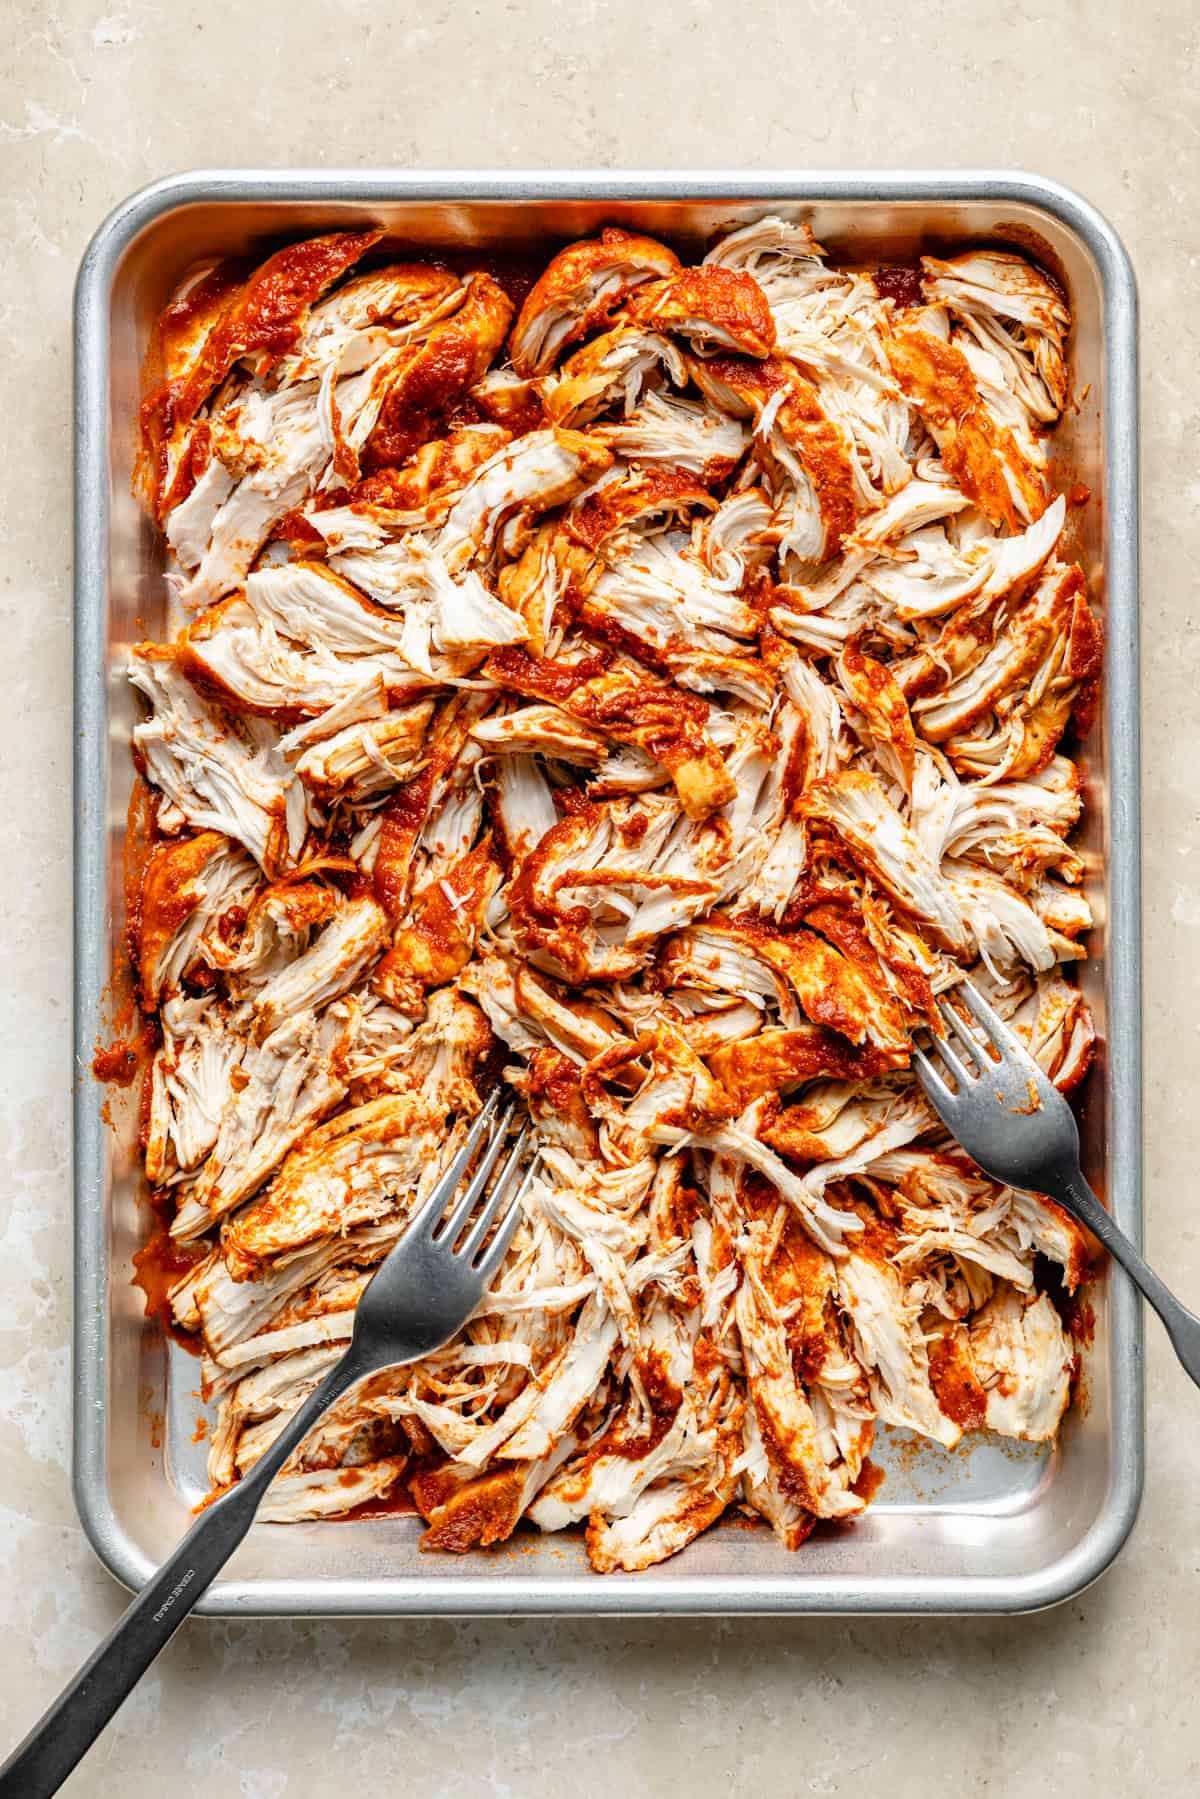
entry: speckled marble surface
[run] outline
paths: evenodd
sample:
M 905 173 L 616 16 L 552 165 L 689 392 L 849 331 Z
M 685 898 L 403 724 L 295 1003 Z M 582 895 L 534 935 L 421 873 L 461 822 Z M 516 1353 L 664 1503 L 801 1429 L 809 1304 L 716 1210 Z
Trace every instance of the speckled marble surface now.
M 198 164 L 796 167 L 1026 166 L 1077 187 L 1111 217 L 1135 258 L 1143 305 L 1148 1149 L 1148 1247 L 1185 1293 L 1200 1301 L 1200 1257 L 1193 1209 L 1200 1126 L 1191 1078 L 1200 1062 L 1200 605 L 1200 391 L 1195 302 L 1200 245 L 1200 20 L 1189 0 L 1125 0 L 838 6 L 814 0 L 490 3 L 258 0 L 256 5 L 8 1 L 0 60 L 1 434 L 6 505 L 0 541 L 6 692 L 0 715 L 0 839 L 8 953 L 0 1007 L 0 1592 L 0 1742 L 15 1740 L 124 1603 L 82 1539 L 69 1494 L 69 569 L 70 292 L 83 244 L 113 202 L 158 174 Z M 286 1799 L 395 1782 L 408 1795 L 672 1794 L 845 1794 L 1022 1796 L 1053 1786 L 1066 1793 L 1185 1795 L 1200 1790 L 1200 1717 L 1192 1695 L 1200 1645 L 1200 1401 L 1151 1330 L 1148 1491 L 1136 1536 L 1113 1572 L 1079 1601 L 1034 1619 L 995 1622 L 192 1624 L 184 1629 L 66 1790 L 98 1799 L 141 1791 Z

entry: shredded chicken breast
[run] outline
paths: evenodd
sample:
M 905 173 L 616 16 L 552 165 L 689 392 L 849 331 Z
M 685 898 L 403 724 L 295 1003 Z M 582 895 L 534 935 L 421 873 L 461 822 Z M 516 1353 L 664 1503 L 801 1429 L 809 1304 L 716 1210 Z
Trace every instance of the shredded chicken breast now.
M 129 675 L 147 705 L 133 742 L 152 817 L 132 919 L 139 994 L 159 1033 L 145 1101 L 144 1166 L 166 1226 L 171 1322 L 198 1339 L 206 1394 L 220 1403 L 208 1465 L 217 1489 L 249 1469 L 341 1351 L 363 1286 L 448 1162 L 497 1078 L 523 1095 L 539 1150 L 521 1224 L 495 1285 L 455 1342 L 419 1363 L 372 1378 L 334 1407 L 271 1490 L 269 1518 L 316 1520 L 404 1495 L 427 1519 L 426 1548 L 459 1552 L 504 1540 L 516 1527 L 581 1528 L 595 1570 L 640 1570 L 679 1551 L 732 1507 L 759 1518 L 793 1551 L 820 1520 L 860 1517 L 875 1487 L 868 1457 L 881 1424 L 952 1448 L 967 1430 L 1050 1439 L 1069 1402 L 1076 1350 L 1059 1305 L 1087 1275 L 1088 1243 L 1053 1203 L 986 1179 L 945 1134 L 909 1074 L 912 1043 L 965 972 L 978 979 L 1064 1092 L 1084 1078 L 1094 1037 L 1084 1000 L 1059 971 L 1087 953 L 1075 743 L 1094 707 L 1101 642 L 1048 473 L 1045 437 L 1067 401 L 1067 306 L 1041 271 L 1007 251 L 925 260 L 898 280 L 832 266 L 806 226 L 768 217 L 726 235 L 698 265 L 626 229 L 566 247 L 515 300 L 495 273 L 381 261 L 372 231 L 291 245 L 254 273 L 214 271 L 173 304 L 158 331 L 138 481 L 174 557 L 171 640 L 135 646 Z

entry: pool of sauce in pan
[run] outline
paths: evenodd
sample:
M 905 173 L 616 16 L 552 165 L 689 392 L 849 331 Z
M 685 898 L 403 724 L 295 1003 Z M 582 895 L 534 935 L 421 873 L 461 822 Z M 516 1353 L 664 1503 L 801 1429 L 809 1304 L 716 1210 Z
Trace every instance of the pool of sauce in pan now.
M 881 298 L 893 300 L 897 308 L 919 307 L 924 304 L 920 267 L 916 264 L 883 265 L 871 271 L 872 280 Z
M 402 1481 L 394 1492 L 362 1502 L 357 1506 L 328 1520 L 335 1523 L 355 1522 L 368 1519 L 381 1519 L 419 1516 L 417 1508 L 406 1485 Z
M 142 1291 L 145 1301 L 145 1316 L 156 1321 L 169 1337 L 192 1355 L 198 1356 L 203 1352 L 200 1337 L 181 1329 L 175 1322 L 170 1303 L 171 1288 L 208 1254 L 205 1246 L 180 1244 L 172 1238 L 165 1220 L 159 1217 L 148 1241 L 133 1257 L 134 1267 L 133 1284 Z

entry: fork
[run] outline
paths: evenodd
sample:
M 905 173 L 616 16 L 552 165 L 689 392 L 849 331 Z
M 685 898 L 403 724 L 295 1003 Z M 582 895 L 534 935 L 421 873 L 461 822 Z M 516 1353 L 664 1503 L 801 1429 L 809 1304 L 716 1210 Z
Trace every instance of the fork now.
M 1072 1109 L 1026 1048 L 970 980 L 964 979 L 953 991 L 965 1002 L 985 1041 L 944 998 L 937 1003 L 945 1034 L 931 1037 L 929 1053 L 915 1046 L 912 1057 L 922 1089 L 939 1117 L 984 1172 L 1007 1185 L 1048 1195 L 1087 1227 L 1127 1273 L 1162 1320 L 1180 1362 L 1193 1381 L 1200 1385 L 1200 1319 L 1182 1306 L 1100 1204 L 1081 1172 L 1078 1129 Z M 953 1079 L 952 1087 L 934 1062 L 934 1051 Z
M 516 1113 L 515 1101 L 502 1104 L 494 1091 L 472 1123 L 461 1148 L 364 1290 L 356 1310 L 350 1347 L 291 1418 L 269 1448 L 240 1481 L 201 1513 L 170 1557 L 143 1588 L 104 1641 L 0 1770 L 0 1799 L 46 1799 L 58 1789 L 245 1536 L 270 1483 L 331 1405 L 367 1376 L 420 1359 L 449 1342 L 472 1315 L 500 1267 L 518 1225 L 537 1162 L 536 1155 L 507 1206 L 503 1203 L 528 1141 L 528 1123 L 521 1129 L 476 1219 L 473 1215 L 502 1152 Z M 462 1195 L 446 1214 L 478 1150 L 480 1158 Z

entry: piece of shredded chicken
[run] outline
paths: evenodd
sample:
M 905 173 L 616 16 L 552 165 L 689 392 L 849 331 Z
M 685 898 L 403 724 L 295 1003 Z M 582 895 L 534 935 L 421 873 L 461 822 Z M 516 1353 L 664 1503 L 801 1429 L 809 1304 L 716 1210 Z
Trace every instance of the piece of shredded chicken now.
M 358 1297 L 499 1078 L 522 1095 L 538 1154 L 520 1226 L 493 1288 L 455 1342 L 418 1363 L 371 1379 L 332 1409 L 270 1491 L 269 1518 L 333 1517 L 405 1492 L 427 1521 L 426 1548 L 460 1552 L 506 1539 L 522 1520 L 547 1533 L 579 1526 L 597 1572 L 650 1567 L 736 1507 L 797 1550 L 818 1520 L 861 1516 L 874 1489 L 868 1459 L 879 1423 L 953 1447 L 967 1430 L 1047 1441 L 1068 1407 L 1077 1349 L 1055 1301 L 1087 1277 L 1089 1243 L 1055 1205 L 985 1178 L 940 1128 L 909 1073 L 912 1042 L 965 972 L 980 982 L 1064 1093 L 1085 1078 L 1095 1036 L 1084 1000 L 1060 970 L 1087 953 L 1081 782 L 1070 751 L 1094 709 L 1101 641 L 1048 471 L 1045 436 L 1067 402 L 1067 305 L 1042 271 L 1007 250 L 925 260 L 898 283 L 832 265 L 804 223 L 767 216 L 724 236 L 698 265 L 651 238 L 617 227 L 557 252 L 516 305 L 495 272 L 378 260 L 376 232 L 340 234 L 281 250 L 257 271 L 211 270 L 167 310 L 155 336 L 139 481 L 172 555 L 173 637 L 134 648 L 129 675 L 146 706 L 133 738 L 152 823 L 130 917 L 139 994 L 158 1031 L 144 1110 L 144 1170 L 170 1223 L 173 1324 L 196 1335 L 215 1416 L 209 1468 L 218 1489 L 253 1465 L 347 1342 Z

